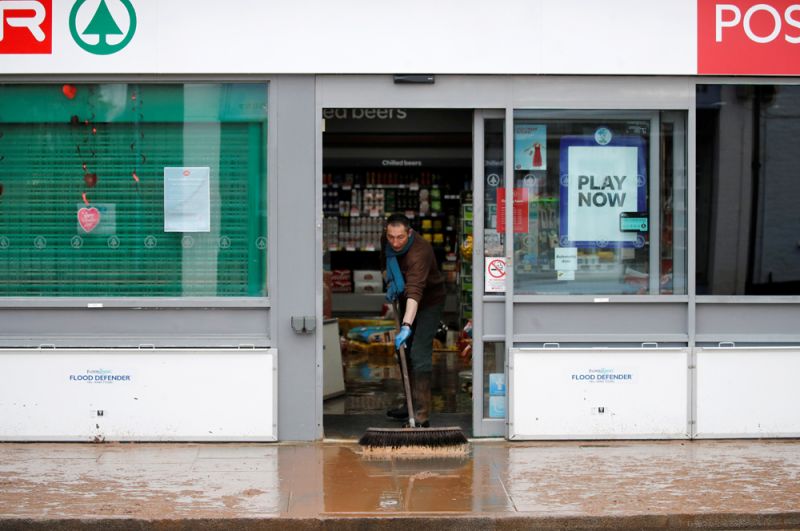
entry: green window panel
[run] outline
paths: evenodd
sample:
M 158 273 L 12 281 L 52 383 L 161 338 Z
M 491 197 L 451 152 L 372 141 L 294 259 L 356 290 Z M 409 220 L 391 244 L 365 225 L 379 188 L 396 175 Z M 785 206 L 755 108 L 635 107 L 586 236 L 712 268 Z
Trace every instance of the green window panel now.
M 0 297 L 260 297 L 267 296 L 267 217 L 266 178 L 267 86 L 262 84 L 120 85 L 0 85 Z M 209 169 L 210 231 L 201 232 L 164 232 L 164 167 L 200 167 Z M 79 209 L 96 207 L 101 221 L 88 232 L 78 222 Z

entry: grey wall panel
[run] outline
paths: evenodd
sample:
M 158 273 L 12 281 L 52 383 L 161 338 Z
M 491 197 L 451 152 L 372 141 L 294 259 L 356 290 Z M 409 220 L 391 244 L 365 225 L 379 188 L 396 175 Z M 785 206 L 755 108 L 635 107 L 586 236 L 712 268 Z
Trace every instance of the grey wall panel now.
M 800 304 L 767 303 L 747 304 L 704 303 L 698 302 L 696 306 L 697 320 L 696 341 L 701 342 L 716 342 L 725 341 L 763 343 L 800 343 Z
M 513 76 L 508 78 L 513 86 L 513 104 L 515 108 L 590 109 L 686 109 L 694 96 L 694 85 L 689 77 L 592 76 L 590 82 L 575 82 L 575 77 L 555 76 Z
M 483 330 L 482 332 L 484 336 L 504 336 L 505 332 L 505 310 L 503 301 L 495 301 L 491 302 L 484 302 L 483 307 Z
M 380 75 L 354 76 L 318 76 L 319 101 L 322 107 L 389 108 L 395 107 L 440 108 L 499 108 L 504 106 L 510 94 L 510 84 L 508 78 L 501 76 L 475 76 L 437 75 L 434 84 L 416 85 L 394 84 L 392 74 Z
M 265 347 L 270 346 L 269 309 L 201 308 L 104 308 L 100 309 L 76 308 L 34 308 L 28 309 L 6 308 L 0 310 L 0 347 L 37 347 L 41 345 L 51 345 L 59 347 L 135 347 L 146 345 L 156 347 L 235 347 L 243 345 Z
M 683 77 L 586 76 L 585 82 L 574 76 L 483 76 L 437 75 L 433 85 L 394 85 L 392 74 L 367 76 L 335 75 L 318 76 L 319 99 L 323 107 L 411 107 L 434 108 L 501 108 L 509 105 L 516 108 L 587 109 L 687 109 L 694 98 L 694 85 L 691 78 Z
M 561 342 L 595 340 L 600 341 L 630 341 L 634 342 L 657 341 L 684 341 L 688 340 L 687 329 L 687 307 L 685 303 L 665 304 L 643 304 L 631 303 L 611 305 L 604 303 L 586 305 L 565 303 L 548 302 L 546 303 L 517 303 L 514 307 L 515 342 L 534 341 L 552 341 Z
M 270 249 L 277 254 L 277 280 L 271 290 L 271 299 L 276 310 L 274 338 L 278 348 L 279 392 L 278 433 L 280 440 L 315 440 L 321 435 L 321 427 L 317 418 L 317 406 L 322 403 L 317 381 L 316 333 L 322 333 L 322 323 L 317 323 L 317 332 L 309 334 L 298 334 L 291 328 L 291 317 L 296 316 L 315 316 L 317 307 L 316 276 L 316 263 L 319 250 L 316 244 L 316 200 L 315 144 L 316 134 L 315 96 L 315 80 L 313 76 L 283 76 L 276 79 L 272 92 L 277 108 L 274 118 L 277 125 L 276 143 L 277 157 L 275 174 L 270 177 L 277 182 L 276 196 L 270 202 L 270 207 L 277 211 L 277 246 L 274 241 Z

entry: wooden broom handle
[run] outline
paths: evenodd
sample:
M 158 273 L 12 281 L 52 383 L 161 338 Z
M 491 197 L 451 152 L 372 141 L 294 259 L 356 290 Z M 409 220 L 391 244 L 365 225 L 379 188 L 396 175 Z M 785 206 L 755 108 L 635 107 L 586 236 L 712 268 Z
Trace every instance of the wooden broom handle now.
M 406 403 L 408 411 L 408 419 L 409 427 L 414 428 L 416 427 L 416 423 L 410 384 L 409 377 L 408 365 L 406 357 L 406 350 L 405 345 L 401 345 L 399 349 L 398 349 L 406 399 Z M 400 325 L 399 310 L 397 301 L 393 301 L 393 307 L 395 319 L 396 331 L 400 332 Z

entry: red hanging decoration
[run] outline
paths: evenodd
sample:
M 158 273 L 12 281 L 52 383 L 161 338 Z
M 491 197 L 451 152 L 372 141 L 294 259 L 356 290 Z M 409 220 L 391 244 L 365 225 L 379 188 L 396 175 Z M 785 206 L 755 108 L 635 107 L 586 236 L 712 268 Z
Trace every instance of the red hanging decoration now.
M 138 184 L 140 181 L 138 176 L 137 175 L 135 171 L 133 172 L 132 173 L 132 177 L 135 181 Z
M 62 87 L 62 92 L 64 96 L 71 100 L 74 99 L 77 93 L 77 89 L 74 85 L 68 84 L 64 84 Z
M 91 135 L 86 135 L 83 140 L 83 144 L 88 144 L 91 136 L 96 134 L 97 130 L 92 121 L 95 115 L 94 110 L 94 89 L 90 85 L 88 97 L 89 110 L 91 114 L 90 118 L 84 119 L 79 118 L 78 115 L 73 115 L 70 120 L 71 124 L 76 125 L 81 123 L 91 128 Z M 85 184 L 88 188 L 93 188 L 97 185 L 98 179 L 97 173 L 88 171 L 88 166 L 82 150 L 80 144 L 76 144 L 76 150 L 77 154 L 82 160 L 81 165 L 83 172 L 83 177 Z M 79 221 L 86 232 L 89 232 L 97 223 L 92 224 L 93 213 L 83 213 L 84 218 L 89 220 L 86 226 L 79 213 Z M 69 85 L 64 85 L 63 90 L 65 95 L 71 99 L 75 96 L 76 87 Z M 92 147 L 93 143 L 89 146 L 92 160 L 95 158 L 96 152 Z M 89 203 L 84 192 L 82 197 L 85 204 L 89 207 Z

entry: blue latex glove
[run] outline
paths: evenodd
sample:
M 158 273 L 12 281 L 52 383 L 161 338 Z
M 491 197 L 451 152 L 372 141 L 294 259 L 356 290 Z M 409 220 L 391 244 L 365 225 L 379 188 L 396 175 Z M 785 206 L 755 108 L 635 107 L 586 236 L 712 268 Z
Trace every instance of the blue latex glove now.
M 398 351 L 402 345 L 404 347 L 406 343 L 412 334 L 411 327 L 405 324 L 396 335 L 395 340 L 395 346 Z

